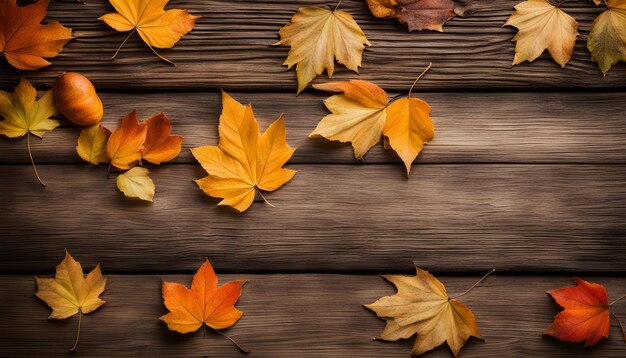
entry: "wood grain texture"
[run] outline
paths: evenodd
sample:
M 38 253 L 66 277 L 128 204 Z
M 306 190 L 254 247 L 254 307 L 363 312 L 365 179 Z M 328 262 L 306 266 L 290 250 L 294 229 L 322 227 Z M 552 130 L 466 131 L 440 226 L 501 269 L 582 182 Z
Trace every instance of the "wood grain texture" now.
M 425 163 L 554 163 L 558 162 L 595 163 L 626 163 L 626 118 L 623 113 L 624 92 L 610 94 L 602 93 L 424 93 L 419 96 L 429 102 L 433 109 L 433 120 L 436 125 L 436 137 L 427 146 L 416 162 Z M 142 120 L 162 110 L 172 119 L 174 133 L 184 136 L 183 152 L 174 162 L 181 163 L 196 163 L 189 148 L 217 144 L 217 127 L 222 105 L 219 93 L 113 94 L 105 93 L 101 95 L 107 112 L 103 124 L 112 130 L 117 127 L 122 116 L 136 108 Z M 308 139 L 308 135 L 328 112 L 322 102 L 329 94 L 319 92 L 314 94 L 306 93 L 297 98 L 291 94 L 261 94 L 239 93 L 233 95 L 243 103 L 252 103 L 258 119 L 263 130 L 282 113 L 286 115 L 289 144 L 298 148 L 291 163 L 359 163 L 353 156 L 351 145 L 319 139 Z M 36 163 L 81 163 L 75 148 L 80 129 L 64 120 L 63 127 L 45 135 L 44 139 L 32 141 Z M 3 137 L 0 141 L 0 163 L 30 163 L 25 138 L 11 140 Z M 394 152 L 384 150 L 382 143 L 371 149 L 363 163 L 379 163 L 400 162 Z M 540 104 L 545 102 L 551 110 Z
M 171 0 L 167 8 L 186 8 L 194 15 L 202 16 L 195 28 L 172 49 L 159 51 L 176 63 L 176 68 L 160 60 L 134 35 L 116 59 L 109 60 L 126 35 L 115 31 L 96 19 L 114 10 L 106 1 L 89 1 L 82 5 L 72 2 L 53 2 L 47 20 L 61 20 L 63 24 L 72 28 L 79 37 L 68 44 L 60 55 L 53 59 L 53 65 L 41 71 L 21 73 L 10 69 L 4 60 L 0 66 L 0 87 L 9 88 L 16 85 L 20 77 L 25 75 L 36 84 L 49 86 L 65 70 L 81 72 L 91 78 L 99 89 L 134 89 L 139 90 L 194 89 L 283 90 L 296 93 L 295 71 L 282 66 L 289 48 L 272 46 L 278 39 L 278 31 L 301 6 L 333 6 L 337 1 L 256 0 L 252 3 L 248 0 Z M 624 87 L 626 67 L 623 63 L 614 67 L 604 79 L 586 48 L 586 40 L 592 21 L 603 9 L 583 1 L 565 3 L 562 7 L 579 21 L 581 34 L 571 61 L 563 71 L 546 53 L 533 63 L 512 67 L 515 28 L 502 27 L 512 13 L 515 0 L 476 0 L 474 14 L 467 18 L 457 18 L 444 25 L 444 33 L 426 31 L 409 33 L 404 26 L 392 19 L 378 19 L 372 16 L 363 0 L 344 0 L 340 7 L 354 16 L 373 45 L 365 51 L 360 78 L 378 83 L 388 90 L 407 91 L 414 79 L 430 61 L 435 65 L 418 86 L 418 90 L 473 88 L 523 88 L 528 86 L 550 88 Z M 335 79 L 353 79 L 358 75 L 339 66 Z M 328 81 L 326 75 L 321 75 L 315 83 Z
M 44 190 L 39 187 L 29 166 L 3 166 L 0 187 L 2 229 L 0 233 L 2 265 L 0 272 L 36 273 L 54 266 L 57 252 L 67 249 L 89 260 L 97 257 L 110 271 L 121 272 L 175 270 L 192 270 L 195 266 L 192 257 L 215 257 L 214 265 L 223 272 L 372 272 L 405 270 L 411 261 L 442 272 L 478 272 L 495 267 L 502 271 L 625 272 L 626 204 L 626 165 L 418 165 L 409 180 L 405 179 L 404 167 L 397 165 L 292 165 L 287 167 L 300 171 L 292 181 L 267 197 L 277 208 L 271 208 L 259 201 L 242 215 L 234 215 L 231 209 L 215 206 L 218 201 L 205 195 L 191 180 L 205 175 L 199 165 L 174 165 L 149 168 L 157 189 L 154 204 L 127 200 L 116 189 L 114 177 L 107 180 L 105 167 L 94 168 L 87 165 L 64 165 L 40 166 L 40 173 L 48 185 Z
M 242 278 L 251 280 L 244 288 L 238 307 L 244 311 L 243 319 L 225 332 L 252 350 L 251 357 L 409 357 L 413 339 L 396 342 L 371 341 L 382 331 L 385 322 L 360 305 L 394 293 L 393 287 L 378 276 L 312 275 L 220 275 L 221 282 Z M 485 341 L 471 339 L 462 351 L 462 357 L 605 357 L 623 357 L 626 353 L 626 347 L 613 317 L 609 339 L 591 348 L 565 343 L 541 334 L 560 309 L 544 291 L 574 284 L 570 277 L 508 277 L 495 274 L 462 299 L 474 312 Z M 169 331 L 157 318 L 166 313 L 160 294 L 161 278 L 190 285 L 191 275 L 139 276 L 108 275 L 107 289 L 101 297 L 108 302 L 98 310 L 82 318 L 81 340 L 76 354 L 87 356 L 170 356 L 244 357 L 224 337 L 208 332 L 204 335 L 200 332 L 184 335 Z M 22 356 L 66 356 L 75 336 L 77 316 L 64 321 L 46 320 L 50 310 L 34 296 L 36 286 L 33 278 L 28 276 L 2 276 L 0 280 L 0 310 L 4 321 L 12 323 L 0 325 L 0 355 L 9 357 Z M 460 293 L 477 281 L 480 276 L 440 277 L 451 294 Z M 626 278 L 586 278 L 607 286 L 609 297 L 614 299 L 626 291 Z M 448 347 L 440 347 L 423 357 L 452 357 Z M 626 316 L 626 304 L 613 306 L 612 311 L 622 317 Z M 91 268 L 95 261 L 78 258 L 85 266 Z M 199 265 L 204 258 L 197 256 L 192 263 Z M 62 251 L 55 256 L 62 257 Z

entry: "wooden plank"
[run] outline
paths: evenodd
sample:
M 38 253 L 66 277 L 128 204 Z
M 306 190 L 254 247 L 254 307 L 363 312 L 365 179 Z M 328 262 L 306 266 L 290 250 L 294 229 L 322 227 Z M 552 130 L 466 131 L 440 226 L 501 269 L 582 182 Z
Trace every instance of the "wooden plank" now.
M 127 34 L 118 33 L 96 19 L 114 9 L 105 1 L 89 1 L 82 5 L 71 2 L 53 2 L 47 20 L 57 20 L 74 29 L 79 37 L 68 44 L 60 55 L 52 60 L 54 65 L 40 71 L 25 73 L 9 68 L 4 60 L 0 66 L 0 87 L 11 88 L 24 75 L 39 85 L 50 85 L 63 71 L 70 70 L 83 73 L 93 79 L 99 89 L 136 89 L 141 90 L 194 89 L 283 90 L 296 93 L 295 72 L 282 65 L 288 51 L 286 47 L 271 47 L 278 39 L 278 31 L 301 6 L 331 6 L 336 1 L 308 0 L 255 0 L 253 7 L 248 0 L 171 0 L 167 8 L 188 8 L 192 14 L 202 16 L 193 31 L 182 39 L 173 49 L 158 51 L 178 65 L 174 67 L 160 60 L 134 35 L 114 61 L 109 60 Z M 364 53 L 360 78 L 376 82 L 389 90 L 407 91 L 414 79 L 430 61 L 435 66 L 417 87 L 422 90 L 472 88 L 521 88 L 536 87 L 555 88 L 625 87 L 626 67 L 623 63 L 614 67 L 604 79 L 596 64 L 591 62 L 585 42 L 593 19 L 603 10 L 585 2 L 569 2 L 561 6 L 579 21 L 581 35 L 571 61 L 563 71 L 546 53 L 536 63 L 512 67 L 515 28 L 502 27 L 513 11 L 514 0 L 478 0 L 474 2 L 477 10 L 471 17 L 454 19 L 445 25 L 445 33 L 426 31 L 410 33 L 395 20 L 379 19 L 372 16 L 363 0 L 344 0 L 340 7 L 352 14 L 363 29 L 372 44 Z M 339 66 L 335 79 L 353 79 L 358 75 Z M 315 83 L 328 81 L 324 74 Z
M 54 266 L 58 253 L 67 248 L 90 261 L 96 257 L 113 272 L 173 270 L 193 270 L 196 264 L 190 258 L 214 256 L 216 268 L 230 272 L 372 272 L 404 270 L 413 259 L 425 267 L 445 272 L 481 272 L 494 267 L 504 271 L 601 272 L 626 272 L 624 240 L 626 236 L 626 165 L 420 165 L 415 167 L 410 179 L 406 180 L 403 167 L 396 165 L 291 165 L 299 172 L 292 182 L 267 197 L 277 208 L 257 203 L 246 213 L 236 216 L 228 207 L 215 208 L 217 200 L 204 195 L 191 180 L 205 175 L 199 165 L 173 165 L 149 168 L 158 190 L 153 204 L 127 200 L 116 190 L 114 177 L 107 180 L 104 168 L 73 165 L 40 166 L 40 172 L 49 186 L 40 188 L 29 166 L 2 166 L 3 174 L 0 178 L 0 233 L 2 265 L 0 272 L 40 272 Z
M 251 356 L 260 357 L 382 357 L 410 357 L 412 339 L 391 343 L 371 340 L 384 328 L 384 322 L 360 305 L 394 293 L 393 287 L 376 276 L 314 275 L 292 275 L 222 275 L 221 282 L 238 278 L 250 279 L 237 306 L 245 312 L 241 320 L 225 332 L 252 350 Z M 609 338 L 592 348 L 560 342 L 552 337 L 542 336 L 543 330 L 548 327 L 559 308 L 544 291 L 573 284 L 569 277 L 521 277 L 493 276 L 461 299 L 474 311 L 485 342 L 471 339 L 462 351 L 463 357 L 504 357 L 512 354 L 527 357 L 571 357 L 583 354 L 587 357 L 623 357 L 626 353 L 626 347 L 613 317 Z M 226 339 L 216 334 L 198 332 L 186 335 L 168 331 L 158 317 L 166 313 L 160 294 L 161 276 L 109 275 L 106 290 L 102 297 L 108 302 L 98 310 L 83 318 L 78 354 L 93 356 L 141 356 L 160 357 L 183 356 L 237 357 L 244 356 Z M 34 296 L 36 286 L 33 278 L 28 276 L 4 277 L 0 278 L 0 305 L 5 323 L 0 326 L 0 356 L 66 356 L 75 336 L 77 316 L 63 321 L 46 320 L 50 310 Z M 451 294 L 462 292 L 477 280 L 480 276 L 440 277 Z M 626 291 L 626 278 L 586 278 L 607 286 L 611 300 Z M 165 275 L 163 279 L 190 284 L 191 275 Z M 426 356 L 431 357 L 451 357 L 448 347 L 441 347 Z M 626 317 L 626 304 L 617 304 L 610 309 L 622 317 Z M 203 261 L 199 256 L 192 260 L 194 265 Z
M 424 163 L 486 163 L 493 162 L 526 163 L 582 162 L 587 163 L 626 163 L 626 119 L 623 114 L 623 99 L 626 93 L 586 93 L 425 93 L 421 96 L 432 105 L 437 131 L 436 138 L 428 144 L 418 161 Z M 136 108 L 142 119 L 164 110 L 172 120 L 175 133 L 185 136 L 184 149 L 176 163 L 195 163 L 189 149 L 194 147 L 217 144 L 217 125 L 221 107 L 220 95 L 206 93 L 126 94 L 103 93 L 102 97 L 106 107 L 104 125 L 111 129 L 117 128 L 120 117 Z M 291 94 L 261 94 L 239 93 L 233 95 L 243 103 L 252 102 L 262 129 L 282 113 L 286 114 L 289 144 L 298 148 L 291 163 L 356 163 L 350 146 L 307 137 L 319 120 L 329 113 L 321 103 L 328 93 L 303 94 L 297 99 Z M 82 163 L 75 150 L 79 129 L 69 126 L 70 122 L 62 121 L 65 126 L 45 135 L 44 139 L 32 141 L 35 160 L 39 163 Z M 25 138 L 14 140 L 3 138 L 0 142 L 0 163 L 30 163 Z M 371 150 L 364 159 L 364 163 L 381 163 L 398 162 L 397 156 L 379 144 Z M 546 111 L 542 103 L 549 104 L 550 110 Z

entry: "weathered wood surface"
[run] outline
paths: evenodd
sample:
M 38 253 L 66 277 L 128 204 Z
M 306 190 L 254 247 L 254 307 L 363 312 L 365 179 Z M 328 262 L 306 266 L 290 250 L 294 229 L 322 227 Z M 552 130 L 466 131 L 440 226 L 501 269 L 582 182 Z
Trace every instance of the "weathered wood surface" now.
M 271 47 L 278 39 L 278 30 L 287 23 L 298 8 L 304 6 L 334 6 L 336 1 L 309 0 L 305 1 L 283 0 L 171 0 L 167 8 L 184 8 L 201 17 L 193 31 L 182 39 L 173 49 L 159 51 L 177 64 L 175 68 L 159 59 L 134 35 L 114 61 L 109 60 L 127 34 L 118 33 L 97 18 L 114 10 L 107 1 L 87 1 L 84 6 L 73 2 L 54 2 L 50 7 L 48 20 L 57 19 L 74 30 L 80 37 L 70 42 L 59 56 L 52 60 L 54 65 L 37 72 L 21 72 L 9 69 L 4 60 L 0 66 L 0 87 L 12 87 L 23 74 L 39 85 L 50 85 L 65 70 L 81 72 L 94 80 L 97 88 L 146 90 L 191 89 L 285 90 L 296 93 L 295 72 L 282 65 L 288 51 L 287 47 Z M 512 67 L 515 28 L 503 27 L 517 2 L 510 0 L 475 0 L 475 13 L 467 18 L 457 18 L 445 24 L 445 33 L 426 31 L 410 33 L 395 20 L 374 18 L 368 10 L 364 0 L 343 0 L 340 7 L 352 14 L 363 29 L 372 44 L 364 53 L 360 78 L 373 81 L 389 90 L 407 91 L 413 80 L 430 61 L 435 66 L 417 87 L 422 90 L 472 88 L 520 88 L 625 87 L 626 67 L 623 63 L 614 67 L 604 79 L 596 64 L 591 62 L 586 46 L 586 40 L 592 20 L 604 9 L 595 7 L 585 1 L 567 2 L 561 6 L 578 20 L 581 34 L 571 61 L 563 71 L 546 53 L 534 63 Z M 339 66 L 335 79 L 354 79 L 357 75 Z M 316 82 L 327 81 L 326 75 L 322 75 Z
M 307 275 L 220 275 L 221 282 L 239 278 L 250 279 L 237 306 L 245 312 L 241 320 L 225 332 L 252 350 L 251 357 L 409 357 L 413 338 L 397 344 L 371 340 L 382 331 L 385 323 L 361 305 L 395 292 L 393 287 L 377 276 Z M 563 343 L 541 334 L 560 309 L 544 291 L 573 284 L 570 277 L 520 277 L 500 276 L 496 274 L 461 299 L 475 312 L 484 341 L 470 339 L 462 352 L 462 357 L 605 357 L 625 357 L 626 347 L 614 318 L 609 338 L 592 348 Z M 244 356 L 223 337 L 216 334 L 198 332 L 186 335 L 170 332 L 157 318 L 166 313 L 160 294 L 161 278 L 190 285 L 191 275 L 138 276 L 128 275 L 108 275 L 107 290 L 101 297 L 108 302 L 95 312 L 83 317 L 81 335 L 77 354 L 83 356 L 176 356 L 239 357 Z M 0 281 L 0 311 L 5 322 L 12 323 L 0 325 L 0 356 L 66 356 L 75 336 L 77 317 L 61 321 L 47 321 L 49 309 L 33 295 L 37 288 L 32 276 L 1 276 Z M 462 292 L 474 283 L 480 276 L 440 277 L 452 295 Z M 626 292 L 624 278 L 584 277 L 607 286 L 611 300 Z M 452 357 L 446 346 L 429 353 L 424 357 Z M 626 317 L 626 305 L 614 305 L 611 310 L 622 317 Z M 85 260 L 78 256 L 85 266 L 91 268 L 92 260 Z M 203 259 L 199 254 L 194 261 L 198 265 Z
M 550 163 L 565 162 L 588 163 L 626 163 L 626 119 L 623 108 L 625 93 L 579 93 L 424 93 L 419 96 L 431 104 L 437 133 L 416 162 L 429 163 Z M 143 119 L 164 110 L 173 122 L 173 132 L 184 136 L 184 148 L 176 163 L 195 163 L 189 148 L 217 144 L 217 124 L 222 107 L 220 94 L 209 93 L 119 94 L 101 94 L 107 112 L 103 124 L 110 129 L 117 128 L 121 117 L 135 108 Z M 289 144 L 298 148 L 291 163 L 358 163 L 353 156 L 351 146 L 307 137 L 321 119 L 329 113 L 321 102 L 330 94 L 320 93 L 304 94 L 297 98 L 292 94 L 260 94 L 240 93 L 232 94 L 243 103 L 252 102 L 262 130 L 282 113 L 286 115 Z M 63 127 L 46 134 L 43 140 L 32 141 L 36 163 L 81 163 L 75 148 L 80 129 L 63 120 Z M 30 163 L 25 138 L 11 140 L 6 138 L 0 138 L 0 163 Z M 372 149 L 364 159 L 364 163 L 386 163 L 399 161 L 395 153 L 384 150 L 382 143 Z
M 40 272 L 56 266 L 58 253 L 67 248 L 81 257 L 106 262 L 107 269 L 116 272 L 191 270 L 197 266 L 192 257 L 214 257 L 217 269 L 232 272 L 383 272 L 406 269 L 412 260 L 439 271 L 477 272 L 494 267 L 504 271 L 625 272 L 626 204 L 626 165 L 415 165 L 410 180 L 406 180 L 403 166 L 395 165 L 290 165 L 300 171 L 291 182 L 267 197 L 277 208 L 272 208 L 259 201 L 243 215 L 234 215 L 231 209 L 215 206 L 218 201 L 205 195 L 191 180 L 205 175 L 199 165 L 176 165 L 151 167 L 151 176 L 158 187 L 154 204 L 125 199 L 117 190 L 114 177 L 107 180 L 105 167 L 94 168 L 87 165 L 64 165 L 40 166 L 40 173 L 49 186 L 41 189 L 28 165 L 4 166 L 0 186 L 2 228 L 0 232 L 2 272 Z

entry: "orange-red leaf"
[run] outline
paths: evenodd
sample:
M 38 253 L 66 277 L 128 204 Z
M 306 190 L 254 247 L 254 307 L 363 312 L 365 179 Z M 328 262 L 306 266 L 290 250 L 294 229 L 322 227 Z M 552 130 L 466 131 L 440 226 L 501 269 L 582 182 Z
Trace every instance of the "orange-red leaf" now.
M 162 112 L 145 121 L 148 129 L 143 151 L 143 159 L 154 164 L 160 164 L 174 159 L 180 152 L 183 139 L 181 136 L 171 135 L 171 125 L 169 120 L 165 114 Z
M 241 294 L 242 286 L 247 282 L 243 280 L 232 281 L 218 287 L 218 279 L 208 259 L 194 275 L 190 289 L 179 283 L 163 282 L 162 291 L 165 306 L 171 312 L 159 318 L 166 323 L 169 329 L 181 333 L 188 333 L 196 331 L 205 324 L 209 327 L 215 329 L 222 329 L 230 327 L 236 323 L 243 314 L 243 312 L 234 307 Z
M 147 134 L 148 126 L 145 122 L 139 123 L 136 112 L 134 111 L 123 117 L 120 125 L 111 135 L 107 144 L 107 154 L 111 161 L 112 165 L 120 169 L 129 169 L 136 165 L 141 158 L 144 144 Z
M 64 45 L 72 39 L 71 28 L 67 28 L 55 21 L 41 26 L 41 22 L 45 17 L 49 0 L 40 0 L 34 4 L 22 7 L 18 7 L 15 0 L 3 0 L 0 4 L 0 30 L 0 51 L 12 66 L 22 70 L 34 70 L 51 65 L 44 58 L 55 57 L 62 49 Z
M 546 329 L 544 333 L 555 337 L 563 341 L 574 342 L 586 341 L 585 346 L 592 346 L 598 343 L 603 337 L 608 339 L 609 333 L 610 321 L 607 290 L 602 285 L 585 281 L 580 279 L 576 279 L 577 286 L 555 289 L 547 292 L 554 298 L 554 300 L 565 309 L 557 314 L 553 323 Z
M 368 5 L 373 15 L 377 17 L 396 17 L 402 23 L 407 25 L 410 31 L 427 29 L 443 32 L 443 24 L 449 20 L 455 17 L 457 11 L 462 12 L 455 4 L 452 0 L 367 0 Z

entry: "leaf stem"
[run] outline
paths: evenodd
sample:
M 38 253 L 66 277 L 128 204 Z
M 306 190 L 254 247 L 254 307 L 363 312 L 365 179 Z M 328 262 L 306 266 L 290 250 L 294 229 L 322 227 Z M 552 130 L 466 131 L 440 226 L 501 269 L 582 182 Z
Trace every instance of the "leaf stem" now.
M 333 11 L 336 11 L 341 3 L 342 1 L 343 0 L 339 0 Z
M 241 345 L 232 338 L 229 336 L 223 333 L 218 330 L 208 326 L 206 326 L 212 329 L 215 332 L 230 340 L 235 346 L 243 352 L 247 354 L 251 351 L 247 348 Z
M 123 46 L 135 32 L 136 30 L 136 28 L 133 28 L 132 32 L 129 34 L 119 46 L 114 54 L 111 58 L 111 60 L 115 59 L 115 57 L 116 57 Z
M 275 206 L 269 202 L 261 192 L 257 186 L 254 187 L 257 193 L 259 194 L 266 204 L 268 204 L 270 207 L 275 208 Z
M 615 318 L 620 328 L 625 341 L 626 341 L 626 333 L 623 326 L 620 321 L 618 317 L 615 313 L 611 312 L 611 313 Z
M 82 317 L 82 310 L 79 309 L 79 318 L 77 332 L 76 339 L 74 344 L 72 348 L 70 348 L 69 352 L 74 352 L 77 347 L 79 341 L 81 325 Z
M 464 292 L 458 295 L 451 298 L 449 299 L 456 299 L 468 293 L 474 288 L 487 278 L 489 275 L 496 271 L 495 268 L 486 274 L 478 281 L 468 289 Z
M 148 46 L 152 51 L 155 54 L 161 59 L 169 63 L 175 67 L 176 67 L 176 64 L 170 60 L 164 57 L 157 52 L 155 51 L 153 47 L 146 43 Z
M 37 170 L 33 159 L 30 143 L 30 132 L 27 132 L 27 146 L 29 155 L 34 172 L 40 184 L 44 187 L 46 186 L 45 184 L 40 177 Z
M 422 78 L 426 73 L 426 72 L 432 68 L 432 61 L 426 68 L 416 79 L 412 85 L 410 89 L 408 94 L 408 98 L 411 98 L 411 94 L 414 87 L 416 85 L 420 78 Z
M 612 302 L 608 304 L 608 306 L 612 306 L 614 304 L 618 302 L 624 298 L 626 297 L 626 294 L 623 295 L 619 298 Z

